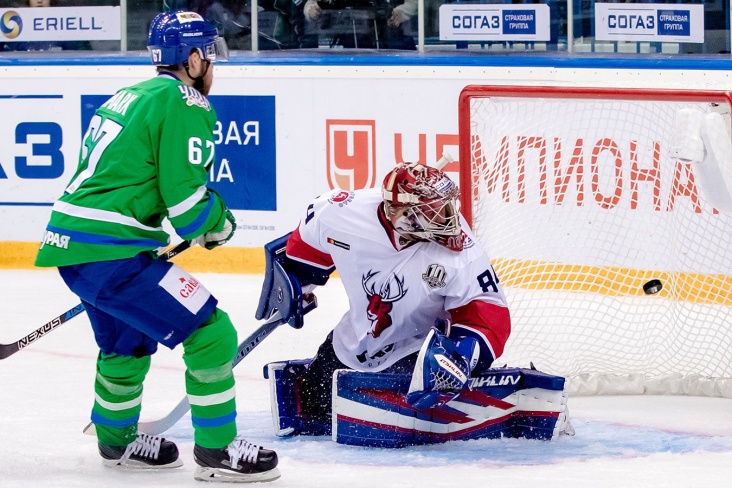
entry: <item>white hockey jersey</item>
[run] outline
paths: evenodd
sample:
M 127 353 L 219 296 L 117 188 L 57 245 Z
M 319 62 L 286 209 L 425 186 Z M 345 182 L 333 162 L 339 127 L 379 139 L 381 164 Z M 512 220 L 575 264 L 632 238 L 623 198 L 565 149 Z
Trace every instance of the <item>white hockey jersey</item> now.
M 472 232 L 462 218 L 466 238 L 463 251 L 456 252 L 432 242 L 407 242 L 394 232 L 382 209 L 382 198 L 380 188 L 349 192 L 337 190 L 320 196 L 313 201 L 297 228 L 287 240 L 287 256 L 303 265 L 330 273 L 337 268 L 349 301 L 349 309 L 333 330 L 333 347 L 340 361 L 351 368 L 362 371 L 382 371 L 400 359 L 419 350 L 425 337 L 437 319 L 451 319 L 453 324 L 450 337 L 473 336 L 481 343 L 481 366 L 486 369 L 502 352 L 510 331 L 510 318 L 504 294 L 486 253 L 474 240 Z

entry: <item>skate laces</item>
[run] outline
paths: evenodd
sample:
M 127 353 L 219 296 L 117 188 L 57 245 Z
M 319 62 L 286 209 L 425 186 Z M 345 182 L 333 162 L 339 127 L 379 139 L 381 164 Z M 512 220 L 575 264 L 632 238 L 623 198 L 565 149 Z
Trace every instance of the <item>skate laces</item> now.
M 259 450 L 259 446 L 253 444 L 245 440 L 244 438 L 237 436 L 229 445 L 227 449 L 230 456 L 230 464 L 232 469 L 238 469 L 238 464 L 239 460 L 252 464 L 256 464 Z
M 149 434 L 139 433 L 135 441 L 128 445 L 120 461 L 122 463 L 126 462 L 131 456 L 136 455 L 146 458 L 153 459 L 157 459 L 160 451 L 161 443 L 163 439 L 160 437 L 148 435 Z

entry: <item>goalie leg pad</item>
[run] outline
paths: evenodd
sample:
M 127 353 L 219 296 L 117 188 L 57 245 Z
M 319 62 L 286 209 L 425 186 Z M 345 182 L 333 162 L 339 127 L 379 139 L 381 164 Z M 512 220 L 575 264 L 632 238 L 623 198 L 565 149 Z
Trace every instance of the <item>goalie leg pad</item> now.
M 330 424 L 324 424 L 313 419 L 304 413 L 301 405 L 299 380 L 311 362 L 311 359 L 305 359 L 268 363 L 264 368 L 264 377 L 269 379 L 270 390 L 271 408 L 275 434 L 280 437 L 299 435 L 330 435 Z
M 333 393 L 333 439 L 336 443 L 374 447 L 400 447 L 460 440 L 503 437 L 548 440 L 555 438 L 561 433 L 570 431 L 567 414 L 567 398 L 564 378 L 522 368 L 499 368 L 470 379 L 467 387 L 462 390 L 457 398 L 449 403 L 425 410 L 416 410 L 405 401 L 411 379 L 409 375 L 396 375 L 339 370 L 334 374 Z

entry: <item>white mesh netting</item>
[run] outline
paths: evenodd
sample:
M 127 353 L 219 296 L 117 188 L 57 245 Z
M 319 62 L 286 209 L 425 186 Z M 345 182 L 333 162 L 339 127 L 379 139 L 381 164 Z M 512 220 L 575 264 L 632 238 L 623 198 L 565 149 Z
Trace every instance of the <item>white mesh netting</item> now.
M 601 91 L 588 98 L 570 91 L 550 97 L 525 96 L 518 90 L 504 96 L 476 90 L 470 101 L 470 134 L 461 133 L 461 144 L 470 143 L 471 189 L 462 188 L 464 203 L 472 206 L 472 225 L 479 243 L 487 249 L 507 295 L 514 328 L 503 356 L 495 363 L 526 367 L 532 361 L 539 370 L 570 377 L 570 393 L 660 393 L 697 394 L 732 397 L 732 216 L 711 207 L 694 175 L 694 164 L 676 161 L 669 156 L 675 117 L 683 107 L 709 112 L 712 106 L 707 101 L 677 101 L 670 92 L 660 95 L 649 92 L 647 99 L 636 91 L 630 99 L 603 99 Z M 662 280 L 664 290 L 653 296 L 644 295 L 642 285 L 653 278 Z M 467 169 L 462 152 L 461 172 Z

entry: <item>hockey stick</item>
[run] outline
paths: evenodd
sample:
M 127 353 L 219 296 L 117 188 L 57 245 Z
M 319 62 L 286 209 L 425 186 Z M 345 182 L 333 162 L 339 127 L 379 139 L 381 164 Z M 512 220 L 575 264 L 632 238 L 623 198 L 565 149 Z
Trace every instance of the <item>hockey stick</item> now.
M 241 342 L 238 347 L 237 353 L 232 362 L 232 367 L 234 367 L 246 357 L 253 349 L 282 323 L 280 312 L 278 311 L 250 335 Z M 138 423 L 138 431 L 151 435 L 158 435 L 166 431 L 172 427 L 187 413 L 190 408 L 188 398 L 186 395 L 174 408 L 169 414 L 160 419 L 152 421 Z M 84 428 L 83 433 L 89 435 L 96 435 L 94 423 L 90 423 Z
M 21 350 L 74 317 L 85 311 L 83 303 L 78 305 L 58 316 L 14 343 L 6 344 L 0 344 L 0 360 L 5 359 Z M 180 253 L 191 247 L 191 242 L 185 241 L 158 256 L 160 259 L 167 260 L 171 259 Z

